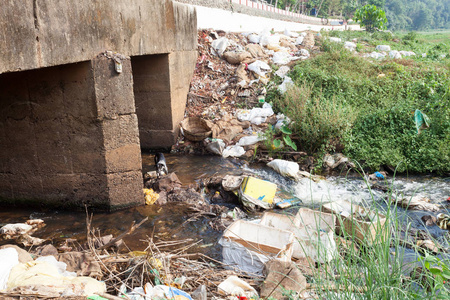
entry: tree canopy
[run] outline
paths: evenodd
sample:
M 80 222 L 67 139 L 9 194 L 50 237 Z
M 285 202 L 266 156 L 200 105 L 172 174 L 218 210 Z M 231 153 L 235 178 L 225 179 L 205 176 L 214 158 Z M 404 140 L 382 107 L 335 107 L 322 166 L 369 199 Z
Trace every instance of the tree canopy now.
M 450 0 L 309 0 L 306 4 L 308 14 L 315 6 L 319 17 L 329 17 L 338 16 L 347 19 L 353 18 L 356 10 L 368 4 L 384 10 L 388 21 L 388 29 L 393 30 L 417 30 L 440 29 L 450 29 Z M 288 6 L 291 10 L 299 12 L 300 8 L 301 0 L 267 0 L 265 1 L 284 9 Z

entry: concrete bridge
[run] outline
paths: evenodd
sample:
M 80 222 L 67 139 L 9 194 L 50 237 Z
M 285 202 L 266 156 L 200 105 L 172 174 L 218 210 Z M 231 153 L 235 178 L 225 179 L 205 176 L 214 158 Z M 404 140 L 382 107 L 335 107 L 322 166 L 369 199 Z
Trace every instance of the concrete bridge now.
M 143 203 L 141 149 L 172 146 L 177 134 L 177 125 L 183 118 L 187 93 L 197 57 L 197 29 L 195 9 L 169 0 L 79 0 L 75 1 L 57 0 L 2 0 L 0 12 L 0 164 L 0 203 L 46 203 L 65 207 L 87 205 L 115 209 Z

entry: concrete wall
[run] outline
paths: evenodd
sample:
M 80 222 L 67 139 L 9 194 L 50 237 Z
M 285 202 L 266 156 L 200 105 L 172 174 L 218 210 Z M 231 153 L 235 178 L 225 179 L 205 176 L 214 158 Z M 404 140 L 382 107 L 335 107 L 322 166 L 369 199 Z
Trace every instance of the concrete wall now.
M 79 0 L 75 1 L 57 0 L 2 0 L 0 12 L 0 53 L 0 73 L 38 68 L 89 60 L 106 50 L 111 50 L 130 56 L 166 53 L 177 51 L 195 51 L 197 46 L 196 25 L 196 17 L 194 8 L 167 0 L 116 0 L 112 1 L 102 0 Z
M 179 51 L 164 55 L 157 55 L 133 57 L 132 60 L 134 84 L 134 90 L 136 102 L 136 106 L 139 122 L 139 127 L 141 143 L 141 147 L 145 149 L 170 147 L 175 142 L 179 129 L 179 124 L 184 117 L 186 98 L 193 73 L 197 56 L 197 51 Z
M 84 205 L 121 207 L 136 204 L 142 195 L 142 181 L 140 148 L 132 85 L 131 64 L 129 60 L 124 62 L 124 73 L 118 75 L 114 70 L 114 62 L 103 57 L 93 61 L 28 71 L 0 75 L 0 119 L 0 143 L 2 147 L 0 162 L 0 197 L 13 202 L 32 201 L 50 203 L 60 206 Z M 122 184 L 122 180 L 128 180 L 127 184 Z
M 0 11 L 0 122 L 0 203 L 49 203 L 59 206 L 80 206 L 87 204 L 104 208 L 115 209 L 143 203 L 141 147 L 167 147 L 174 143 L 177 132 L 177 126 L 183 117 L 187 93 L 197 57 L 196 9 L 167 0 L 82 0 L 69 2 L 62 0 L 25 0 L 21 1 L 3 0 Z M 107 50 L 123 54 L 123 73 L 117 73 L 114 68 L 114 61 L 102 54 Z M 142 142 L 139 137 L 139 129 L 143 137 Z M 138 102 L 135 106 L 135 95 Z

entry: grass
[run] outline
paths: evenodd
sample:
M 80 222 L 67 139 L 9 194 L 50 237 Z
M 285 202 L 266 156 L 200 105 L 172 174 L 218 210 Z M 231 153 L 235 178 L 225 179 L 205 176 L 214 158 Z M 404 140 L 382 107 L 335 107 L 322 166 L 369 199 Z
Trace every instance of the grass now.
M 308 152 L 320 159 L 324 153 L 342 149 L 347 156 L 362 163 L 363 167 L 375 171 L 386 166 L 391 168 L 402 163 L 399 172 L 411 172 L 420 173 L 435 172 L 441 174 L 449 173 L 450 167 L 450 70 L 449 45 L 442 43 L 437 44 L 425 41 L 420 34 L 410 33 L 400 36 L 389 33 L 337 32 L 324 32 L 320 45 L 322 51 L 310 59 L 297 64 L 289 74 L 296 86 L 282 96 L 274 89 L 269 93 L 265 101 L 272 101 L 275 109 L 285 114 L 295 122 L 292 128 L 300 150 Z M 380 61 L 362 57 L 361 53 L 352 53 L 339 44 L 328 40 L 327 35 L 340 36 L 344 41 L 356 38 L 361 52 L 372 52 L 378 44 L 390 44 L 392 49 L 414 51 L 418 55 L 399 59 L 386 58 Z M 414 113 L 417 109 L 426 114 L 431 120 L 431 127 L 419 135 L 415 129 Z M 421 53 L 427 53 L 426 57 L 422 57 Z

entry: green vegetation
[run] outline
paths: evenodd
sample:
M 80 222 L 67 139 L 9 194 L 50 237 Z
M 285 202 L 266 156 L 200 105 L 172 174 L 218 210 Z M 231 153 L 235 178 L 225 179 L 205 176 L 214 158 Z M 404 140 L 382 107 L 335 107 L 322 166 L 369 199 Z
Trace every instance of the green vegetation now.
M 373 32 L 377 29 L 381 30 L 386 29 L 386 25 L 387 21 L 384 10 L 378 8 L 374 5 L 370 5 L 368 4 L 356 10 L 354 18 L 355 21 L 360 23 L 362 27 L 366 29 L 369 32 Z
M 274 108 L 284 113 L 295 122 L 292 126 L 293 138 L 297 142 L 300 149 L 321 157 L 325 151 L 331 152 L 335 149 L 341 150 L 351 158 L 361 162 L 362 166 L 376 171 L 383 166 L 398 167 L 400 172 L 428 172 L 447 173 L 450 169 L 450 59 L 441 57 L 445 54 L 449 57 L 449 45 L 442 43 L 428 43 L 423 36 L 411 33 L 399 38 L 388 33 L 340 32 L 331 32 L 347 41 L 357 36 L 360 51 L 372 52 L 377 44 L 390 44 L 393 49 L 416 51 L 417 56 L 394 60 L 389 58 L 379 61 L 361 57 L 361 53 L 353 53 L 344 48 L 342 44 L 331 42 L 324 37 L 321 47 L 323 52 L 310 59 L 297 64 L 290 74 L 296 86 L 282 96 L 275 90 L 270 91 L 267 99 L 273 102 Z M 431 127 L 417 134 L 414 118 L 414 113 L 417 108 L 430 118 Z M 427 53 L 427 57 L 422 57 L 421 52 Z

